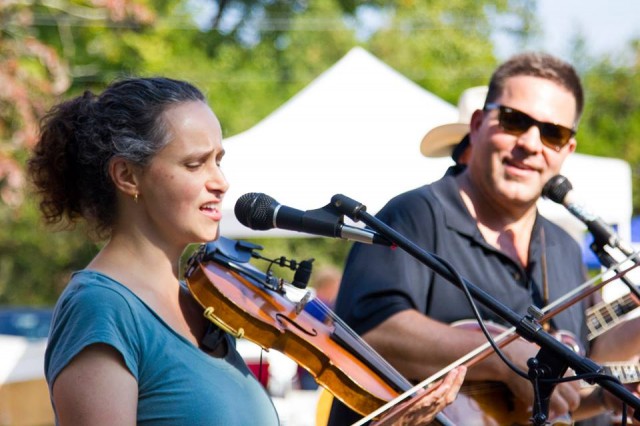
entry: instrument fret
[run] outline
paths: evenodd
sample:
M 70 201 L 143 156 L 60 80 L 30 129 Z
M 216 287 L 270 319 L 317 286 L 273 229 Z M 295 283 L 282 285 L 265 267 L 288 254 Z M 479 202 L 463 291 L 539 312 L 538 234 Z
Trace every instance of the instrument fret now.
M 621 383 L 625 384 L 634 383 L 640 382 L 640 364 L 633 362 L 623 362 L 619 363 L 607 363 L 603 364 L 605 374 L 610 375 L 618 379 Z
M 624 315 L 634 310 L 638 305 L 631 294 L 627 294 L 609 303 L 602 302 L 586 310 L 587 321 L 587 326 L 589 330 L 588 339 L 591 340 L 621 322 Z

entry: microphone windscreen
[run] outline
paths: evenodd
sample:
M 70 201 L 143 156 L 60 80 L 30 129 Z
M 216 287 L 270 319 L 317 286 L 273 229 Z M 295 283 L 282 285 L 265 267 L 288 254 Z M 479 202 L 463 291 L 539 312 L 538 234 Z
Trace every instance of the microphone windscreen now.
M 315 259 L 308 259 L 308 260 L 301 261 L 294 275 L 294 278 L 292 284 L 298 288 L 302 288 L 302 289 L 306 288 L 310 278 L 312 271 L 312 263 Z
M 234 213 L 239 222 L 250 229 L 259 230 L 267 230 L 273 228 L 273 207 L 278 204 L 272 197 L 262 193 L 248 193 L 240 196 L 234 207 Z
M 572 186 L 569 180 L 565 177 L 561 175 L 556 175 L 547 182 L 543 188 L 542 192 L 542 196 L 562 205 L 568 193 L 572 190 Z

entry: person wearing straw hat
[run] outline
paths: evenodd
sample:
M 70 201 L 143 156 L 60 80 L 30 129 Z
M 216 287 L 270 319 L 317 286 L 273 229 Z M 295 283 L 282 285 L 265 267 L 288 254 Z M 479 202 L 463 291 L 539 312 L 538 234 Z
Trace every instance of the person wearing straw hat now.
M 424 155 L 449 155 L 468 132 L 468 158 L 457 157 L 466 167 L 435 182 L 403 193 L 390 200 L 377 215 L 379 219 L 423 249 L 447 261 L 455 271 L 520 315 L 526 315 L 530 306 L 543 307 L 559 299 L 586 280 L 579 244 L 563 230 L 539 214 L 536 205 L 544 184 L 559 172 L 564 160 L 577 148 L 575 136 L 584 103 L 581 81 L 572 65 L 545 53 L 524 53 L 510 58 L 494 71 L 484 100 L 472 102 L 474 90 L 465 93 L 461 100 L 461 122 L 434 129 L 422 140 L 421 150 Z M 349 253 L 334 311 L 409 380 L 418 382 L 438 372 L 487 341 L 482 332 L 456 327 L 452 323 L 476 318 L 469 302 L 458 288 L 404 251 L 381 246 L 355 243 Z M 606 412 L 617 400 L 602 389 L 582 391 L 577 382 L 556 384 L 549 401 L 549 418 L 590 419 Z M 531 416 L 534 399 L 532 384 L 510 369 L 497 355 L 493 354 L 469 367 L 465 380 L 480 382 L 501 382 L 510 393 L 515 407 L 522 407 L 518 420 L 525 425 Z M 625 356 L 640 353 L 637 329 L 640 321 L 621 325 L 629 337 L 625 343 L 615 328 L 593 341 L 588 353 L 595 361 L 604 362 L 616 341 Z M 511 414 L 485 411 L 504 401 L 504 395 L 474 393 L 482 409 L 455 417 L 458 398 L 444 413 L 452 420 L 468 425 Z M 579 302 L 558 314 L 549 322 L 553 329 L 570 331 L 586 348 L 585 302 Z M 540 348 L 519 338 L 502 349 L 505 357 L 521 371 L 528 372 L 527 360 L 535 356 Z M 329 426 L 351 424 L 358 418 L 338 402 L 333 403 Z M 477 304 L 482 319 L 508 326 L 502 318 L 484 305 Z M 612 337 L 598 341 L 609 332 Z M 592 424 L 602 424 L 598 418 Z
M 420 147 L 421 152 L 424 156 L 434 158 L 450 156 L 453 160 L 455 164 L 448 169 L 446 174 L 457 174 L 465 168 L 470 153 L 469 148 L 469 124 L 473 113 L 478 109 L 482 109 L 488 90 L 488 86 L 477 86 L 465 90 L 459 97 L 458 106 L 459 118 L 458 122 L 441 125 L 432 129 L 423 137 Z

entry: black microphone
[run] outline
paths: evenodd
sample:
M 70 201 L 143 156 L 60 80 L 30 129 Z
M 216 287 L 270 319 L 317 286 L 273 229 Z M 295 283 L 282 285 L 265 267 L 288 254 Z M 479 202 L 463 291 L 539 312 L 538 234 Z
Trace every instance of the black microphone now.
M 556 175 L 549 180 L 542 189 L 542 196 L 565 206 L 571 213 L 585 224 L 594 237 L 594 241 L 600 248 L 606 244 L 613 248 L 617 248 L 626 255 L 630 257 L 635 251 L 630 247 L 620 238 L 612 227 L 599 217 L 589 212 L 574 200 L 573 187 L 567 178 L 561 175 Z
M 305 289 L 309 282 L 312 271 L 312 264 L 314 260 L 313 258 L 301 261 L 297 267 L 292 283 L 297 288 Z
M 259 230 L 265 230 L 277 228 L 330 237 L 339 238 L 371 244 L 392 245 L 388 240 L 371 230 L 345 225 L 341 214 L 330 204 L 320 209 L 305 211 L 298 210 L 281 204 L 271 197 L 262 193 L 248 193 L 241 196 L 237 201 L 234 209 L 235 215 L 239 222 L 250 229 Z

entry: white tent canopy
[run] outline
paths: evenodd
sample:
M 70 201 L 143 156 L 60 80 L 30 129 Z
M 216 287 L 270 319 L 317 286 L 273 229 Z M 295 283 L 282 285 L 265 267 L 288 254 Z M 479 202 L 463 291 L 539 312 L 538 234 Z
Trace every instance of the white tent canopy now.
M 315 209 L 326 205 L 334 194 L 342 193 L 366 205 L 369 212 L 375 213 L 394 195 L 439 179 L 451 163 L 451 159 L 429 159 L 420 155 L 419 144 L 425 132 L 438 125 L 458 121 L 457 108 L 430 93 L 397 72 L 361 48 L 354 48 L 348 54 L 292 98 L 254 127 L 224 141 L 226 152 L 223 168 L 231 186 L 226 196 L 222 231 L 223 235 L 234 238 L 253 236 L 304 235 L 279 230 L 253 231 L 240 225 L 233 214 L 233 207 L 240 196 L 249 192 L 264 192 L 283 204 L 303 210 Z M 618 224 L 623 235 L 629 233 L 631 210 L 631 187 L 630 168 L 625 161 L 572 154 L 563 171 L 572 183 L 579 198 L 608 222 Z M 564 208 L 549 201 L 541 201 L 541 210 L 546 216 L 562 224 L 576 236 L 581 228 L 580 222 L 570 216 Z
M 3 349 L 0 352 L 0 386 L 6 383 L 25 381 L 44 378 L 44 365 L 43 361 L 46 345 L 46 338 L 33 340 L 20 336 L 4 335 L 0 334 L 0 345 Z
M 632 191 L 631 168 L 627 162 L 619 159 L 592 156 L 575 153 L 569 156 L 563 165 L 562 174 L 568 178 L 574 188 L 575 198 L 589 212 L 599 216 L 606 222 L 617 226 L 619 235 L 626 241 L 631 241 Z M 548 200 L 541 200 L 538 204 L 542 214 L 560 225 L 579 240 L 586 227 L 563 207 Z

